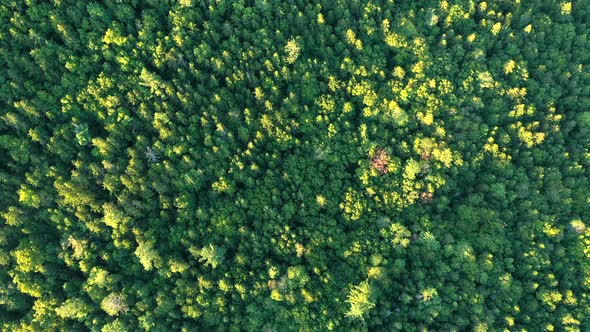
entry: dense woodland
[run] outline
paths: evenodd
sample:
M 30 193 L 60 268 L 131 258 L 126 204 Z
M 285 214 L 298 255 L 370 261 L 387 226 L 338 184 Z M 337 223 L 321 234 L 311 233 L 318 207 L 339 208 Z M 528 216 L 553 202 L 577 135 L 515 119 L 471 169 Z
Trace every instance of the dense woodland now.
M 326 0 L 142 1 L 4 0 L 0 6 L 0 326 L 6 331 L 590 331 L 590 189 L 590 1 L 519 0 L 477 1 Z

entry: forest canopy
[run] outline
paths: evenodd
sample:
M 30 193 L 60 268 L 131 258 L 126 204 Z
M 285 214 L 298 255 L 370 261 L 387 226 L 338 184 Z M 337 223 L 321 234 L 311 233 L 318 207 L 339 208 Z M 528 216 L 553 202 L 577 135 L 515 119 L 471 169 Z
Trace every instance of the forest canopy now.
M 156 0 L 138 1 L 5 0 L 0 5 L 0 328 L 8 331 L 590 331 L 590 184 L 590 1 L 540 1 L 258 0 Z

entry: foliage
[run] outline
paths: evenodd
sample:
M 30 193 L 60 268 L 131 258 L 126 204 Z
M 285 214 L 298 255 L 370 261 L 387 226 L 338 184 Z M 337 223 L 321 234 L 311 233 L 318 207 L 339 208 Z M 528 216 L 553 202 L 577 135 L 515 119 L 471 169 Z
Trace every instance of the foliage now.
M 129 309 L 126 303 L 124 296 L 120 294 L 111 293 L 101 301 L 100 306 L 107 314 L 111 316 L 115 316 L 128 311 Z
M 353 319 L 357 319 L 364 320 L 364 316 L 368 314 L 375 306 L 375 303 L 371 300 L 372 294 L 371 287 L 367 281 L 365 281 L 360 284 L 355 286 L 351 289 L 349 293 L 346 302 L 350 303 L 350 307 L 345 315 Z
M 4 1 L 0 7 L 0 331 L 485 331 L 590 331 L 590 76 L 589 1 L 437 1 L 303 1 L 227 0 L 209 1 Z

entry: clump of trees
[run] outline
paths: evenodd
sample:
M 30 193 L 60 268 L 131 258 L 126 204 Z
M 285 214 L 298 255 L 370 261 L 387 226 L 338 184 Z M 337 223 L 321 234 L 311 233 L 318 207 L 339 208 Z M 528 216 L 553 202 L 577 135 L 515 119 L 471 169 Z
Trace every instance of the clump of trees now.
M 590 234 L 587 226 L 590 219 L 590 78 L 589 1 L 280 1 L 181 1 L 5 1 L 0 4 L 0 321 L 2 331 L 294 331 L 298 330 L 405 331 L 590 331 Z

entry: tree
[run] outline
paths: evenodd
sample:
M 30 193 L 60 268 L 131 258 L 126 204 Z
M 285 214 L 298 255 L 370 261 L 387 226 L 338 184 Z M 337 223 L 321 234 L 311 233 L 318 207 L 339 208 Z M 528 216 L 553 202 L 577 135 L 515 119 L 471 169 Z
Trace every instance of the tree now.
M 189 250 L 194 257 L 198 257 L 199 261 L 204 263 L 205 266 L 210 266 L 214 269 L 218 267 L 219 265 L 223 263 L 225 251 L 225 249 L 214 245 L 210 244 L 207 246 L 198 249 L 192 246 Z
M 110 316 L 117 316 L 121 314 L 125 314 L 125 313 L 130 310 L 126 302 L 126 298 L 123 294 L 117 293 L 111 293 L 100 302 L 100 307 Z
M 373 292 L 371 286 L 367 280 L 365 280 L 358 285 L 354 285 L 350 290 L 346 301 L 350 306 L 349 310 L 344 314 L 348 317 L 352 319 L 363 320 L 375 306 L 375 304 L 373 301 Z

